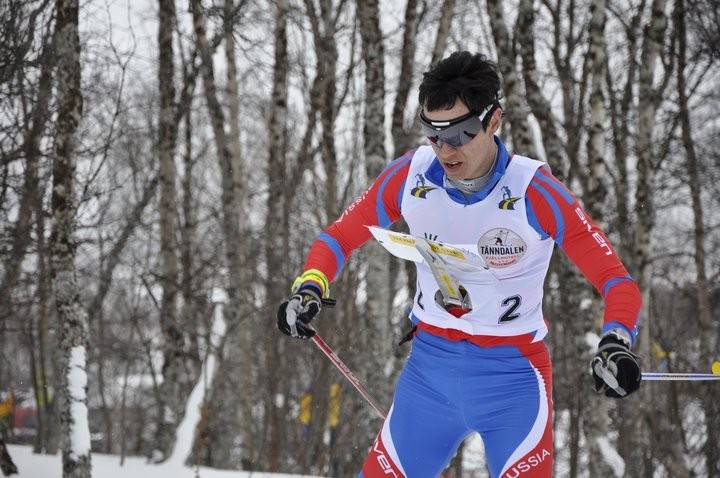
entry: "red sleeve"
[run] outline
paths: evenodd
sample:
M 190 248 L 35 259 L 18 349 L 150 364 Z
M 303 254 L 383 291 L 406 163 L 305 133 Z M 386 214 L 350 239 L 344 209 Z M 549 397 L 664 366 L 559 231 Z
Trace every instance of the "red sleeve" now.
M 628 330 L 634 340 L 641 303 L 641 296 L 637 284 L 629 275 L 606 236 L 593 220 L 587 215 L 573 194 L 545 168 L 540 167 L 527 190 L 529 220 L 554 239 L 558 245 L 585 276 L 601 294 L 605 301 L 604 324 L 603 331 L 620 326 Z
M 373 237 L 366 225 L 374 225 L 386 228 L 400 218 L 400 206 L 402 195 L 410 164 L 414 151 L 410 151 L 392 162 L 378 177 L 369 188 L 346 209 L 339 218 L 322 233 L 313 244 L 306 260 L 304 271 L 319 270 L 331 281 L 338 275 L 350 253 Z

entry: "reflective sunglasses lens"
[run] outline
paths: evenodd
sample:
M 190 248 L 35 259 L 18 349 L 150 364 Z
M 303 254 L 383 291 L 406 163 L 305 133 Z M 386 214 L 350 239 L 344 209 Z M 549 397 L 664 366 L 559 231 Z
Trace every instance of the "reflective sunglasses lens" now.
M 437 135 L 427 136 L 432 145 L 441 148 L 445 144 L 451 147 L 456 148 L 463 146 L 471 141 L 474 135 L 464 134 L 458 134 L 446 136 L 445 135 L 441 136 Z
M 433 146 L 441 148 L 444 143 L 454 148 L 459 148 L 469 143 L 483 127 L 481 121 L 477 116 L 473 115 L 469 117 L 443 128 L 431 125 L 421 115 L 421 126 L 424 133 Z

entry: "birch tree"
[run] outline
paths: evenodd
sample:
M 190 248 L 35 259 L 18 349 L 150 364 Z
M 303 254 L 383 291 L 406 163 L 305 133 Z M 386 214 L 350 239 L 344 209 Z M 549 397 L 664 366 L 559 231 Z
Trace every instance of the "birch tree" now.
M 253 392 L 252 372 L 249 364 L 253 363 L 255 331 L 259 321 L 253 318 L 252 296 L 247 285 L 252 283 L 250 266 L 247 261 L 249 245 L 247 240 L 237 245 L 234 257 L 237 283 L 233 284 L 235 326 L 231 328 L 222 346 L 225 351 L 219 363 L 221 375 L 233 378 L 214 382 L 209 399 L 206 404 L 207 428 L 204 442 L 207 447 L 208 464 L 223 469 L 235 468 L 237 459 L 233 453 L 238 436 L 243 444 L 243 460 L 247 462 L 248 450 L 253 445 L 251 424 Z M 230 168 L 233 192 L 232 196 L 234 212 L 238 237 L 227 241 L 238 242 L 240 237 L 247 237 L 244 212 L 246 174 L 242 161 L 240 139 L 240 100 L 235 29 L 246 2 L 241 0 L 238 4 L 231 0 L 225 0 L 223 4 L 222 33 L 226 71 L 226 93 L 223 97 L 228 106 L 227 111 L 228 134 L 227 138 L 230 155 Z M 241 369 L 248 370 L 239 376 L 233 372 Z M 240 320 L 244 321 L 244 326 L 238 327 Z
M 361 46 L 365 69 L 365 105 L 363 131 L 366 176 L 370 182 L 379 176 L 387 163 L 385 146 L 385 57 L 382 32 L 380 28 L 378 0 L 357 0 L 357 9 L 360 26 Z M 391 386 L 386 375 L 387 361 L 392 355 L 390 338 L 392 337 L 390 322 L 392 314 L 392 299 L 395 286 L 391 285 L 386 251 L 373 240 L 366 248 L 367 273 L 366 280 L 366 312 L 360 316 L 361 323 L 368 331 L 363 336 L 364 341 L 363 348 L 368 352 L 366 364 L 369 388 L 373 390 L 381 403 L 391 403 Z M 369 425 L 368 436 L 372 436 L 376 427 Z
M 214 141 L 222 183 L 221 199 L 223 239 L 227 275 L 224 279 L 228 302 L 224 309 L 228 334 L 237 333 L 242 318 L 240 314 L 243 282 L 240 242 L 240 218 L 243 213 L 236 182 L 237 173 L 233 169 L 239 161 L 233 158 L 232 142 L 225 130 L 227 118 L 222 106 L 216 83 L 212 52 L 206 31 L 206 16 L 201 0 L 192 0 L 191 5 L 196 47 L 199 53 L 201 62 L 200 71 L 203 82 L 205 100 L 212 128 Z M 218 415 L 215 424 L 233 424 L 237 422 L 234 418 L 237 404 L 230 404 L 232 391 L 215 388 L 227 385 L 226 381 L 218 380 L 213 383 L 213 389 L 210 393 L 210 401 L 223 399 L 214 410 Z M 227 367 L 232 367 L 231 362 L 225 361 L 225 353 L 238 353 L 237 350 L 223 350 L 224 345 L 218 353 L 219 362 L 217 374 L 230 376 Z M 224 427 L 216 431 L 222 437 L 225 451 L 230 445 L 229 435 L 231 431 Z M 224 460 L 228 459 L 222 454 Z
M 605 133 L 606 111 L 604 90 L 605 76 L 604 69 L 606 65 L 605 54 L 606 44 L 605 40 L 606 6 L 605 0 L 593 0 L 590 7 L 589 43 L 588 47 L 589 67 L 591 74 L 589 102 L 589 121 L 586 147 L 589 173 L 588 174 L 587 189 L 584 193 L 586 207 L 588 212 L 603 230 L 607 230 L 607 222 L 605 218 L 607 189 L 605 183 L 606 179 L 605 156 Z M 589 448 L 589 471 L 592 476 L 608 476 L 617 475 L 614 466 L 606 456 L 609 401 L 603 396 L 596 395 L 590 398 L 590 405 L 585 412 L 585 430 Z M 590 311 L 598 322 L 602 314 L 602 307 L 598 295 L 594 295 Z M 580 356 L 587 363 L 592 359 L 589 352 Z M 600 324 L 594 324 L 596 329 L 600 328 Z
M 400 70 L 395 91 L 395 99 L 391 119 L 391 134 L 394 146 L 393 158 L 398 157 L 413 146 L 414 142 L 406 123 L 406 111 L 411 88 L 413 84 L 412 78 L 414 73 L 415 57 L 417 46 L 418 10 L 417 0 L 407 0 L 404 17 L 402 47 L 400 55 Z M 410 128 L 414 122 L 415 118 L 410 119 Z
M 287 289 L 277 286 L 277 271 L 285 271 L 289 246 L 287 237 L 282 231 L 288 231 L 289 217 L 287 198 L 283 191 L 287 179 L 285 157 L 287 145 L 287 81 L 288 76 L 287 61 L 287 3 L 283 0 L 276 2 L 274 38 L 274 56 L 270 113 L 268 125 L 270 134 L 267 167 L 268 187 L 269 191 L 267 202 L 265 254 L 268 272 L 265 284 L 267 303 L 275 307 L 281 302 L 287 293 Z M 284 343 L 273 336 L 268 343 L 267 384 L 269 402 L 265 404 L 264 414 L 268 423 L 268 432 L 266 457 L 269 470 L 278 472 L 282 443 L 282 435 L 281 430 L 284 413 L 282 407 L 276 405 L 276 398 L 281 388 L 280 360 Z M 271 317 L 270 305 L 265 316 Z M 289 273 L 280 275 L 287 278 Z
M 685 18 L 685 0 L 676 0 L 673 17 L 678 39 L 677 50 L 678 57 L 677 74 L 677 87 L 682 144 L 685 151 L 693 215 L 694 243 L 694 256 L 696 283 L 695 288 L 698 312 L 697 318 L 700 340 L 700 357 L 715 357 L 718 346 L 717 323 L 713 324 L 709 293 L 710 289 L 706 269 L 706 233 L 698 159 L 693 138 L 686 77 L 688 45 Z M 720 470 L 720 432 L 717 426 L 720 422 L 720 406 L 707 386 L 702 398 L 707 432 L 704 450 L 705 452 L 708 476 L 716 476 Z
M 487 11 L 491 19 L 490 24 L 497 52 L 497 65 L 502 78 L 502 87 L 505 98 L 506 108 L 512 141 L 512 150 L 529 157 L 537 158 L 535 143 L 528 122 L 528 108 L 524 100 L 524 95 L 515 63 L 516 54 L 512 44 L 512 39 L 505 19 L 504 4 L 499 0 L 486 0 Z
M 522 60 L 522 76 L 528 103 L 532 113 L 538 121 L 542 135 L 542 143 L 545 154 L 545 160 L 553 169 L 554 174 L 560 178 L 566 177 L 567 163 L 562 142 L 557 125 L 558 121 L 556 116 L 552 109 L 549 101 L 540 87 L 541 81 L 537 70 L 535 40 L 535 12 L 536 8 L 534 0 L 521 0 L 518 6 L 518 16 L 515 31 L 519 53 Z
M 606 55 L 607 66 L 605 70 L 612 136 L 612 164 L 614 168 L 613 185 L 615 208 L 614 230 L 616 230 L 620 239 L 619 243 L 614 245 L 620 252 L 621 257 L 632 258 L 633 244 L 634 239 L 632 229 L 626 225 L 631 224 L 632 213 L 630 204 L 632 196 L 628 160 L 631 155 L 631 146 L 633 139 L 631 132 L 631 112 L 635 95 L 634 88 L 637 78 L 638 63 L 636 59 L 638 54 L 641 24 L 646 3 L 642 0 L 634 11 L 628 12 L 618 11 L 611 6 L 608 11 L 622 24 L 623 49 L 626 53 L 625 72 L 625 80 L 622 85 L 618 85 Z
M 52 227 L 50 242 L 51 246 L 52 282 L 57 312 L 60 324 L 59 330 L 62 366 L 61 385 L 61 399 L 62 407 L 60 417 L 63 440 L 62 460 L 64 478 L 89 478 L 91 473 L 90 435 L 88 422 L 86 356 L 88 345 L 88 330 L 87 315 L 81 303 L 75 268 L 75 237 L 76 205 L 75 201 L 76 133 L 82 117 L 83 98 L 81 88 L 80 46 L 78 30 L 79 16 L 79 5 L 77 0 L 57 0 L 56 30 L 57 92 L 58 115 L 56 122 L 53 154 Z
M 160 200 L 159 209 L 160 231 L 161 282 L 163 291 L 160 313 L 160 322 L 163 338 L 163 359 L 162 372 L 163 380 L 158 397 L 158 411 L 157 448 L 160 453 L 160 459 L 164 460 L 172 450 L 177 425 L 180 421 L 183 401 L 183 393 L 182 380 L 184 351 L 183 336 L 178 318 L 177 305 L 177 288 L 179 280 L 177 252 L 176 213 L 177 208 L 175 150 L 177 131 L 175 108 L 174 59 L 173 37 L 175 18 L 175 0 L 159 0 L 159 25 L 158 34 L 159 56 L 158 81 L 160 102 L 158 134 Z
M 639 331 L 638 344 L 640 354 L 648 357 L 650 350 L 652 321 L 649 316 L 650 293 L 652 274 L 652 232 L 655 222 L 655 206 L 653 202 L 653 192 L 656 169 L 654 161 L 653 135 L 655 128 L 655 114 L 660 98 L 654 81 L 656 65 L 663 44 L 667 21 L 665 0 L 653 0 L 651 8 L 651 18 L 644 29 L 638 74 L 638 95 L 641 100 L 638 107 L 636 145 L 638 180 L 635 195 L 637 219 L 633 252 L 635 271 L 633 275 L 638 282 L 643 300 L 641 315 L 644 325 Z M 650 438 L 642 420 L 629 420 L 626 414 L 626 421 L 621 424 L 621 434 L 630 446 L 621 446 L 621 453 L 628 466 L 627 472 L 633 475 L 640 475 L 642 468 L 642 450 L 649 450 Z M 647 417 L 653 413 L 645 399 L 637 404 L 636 417 Z M 646 396 L 650 391 L 646 388 L 639 393 Z

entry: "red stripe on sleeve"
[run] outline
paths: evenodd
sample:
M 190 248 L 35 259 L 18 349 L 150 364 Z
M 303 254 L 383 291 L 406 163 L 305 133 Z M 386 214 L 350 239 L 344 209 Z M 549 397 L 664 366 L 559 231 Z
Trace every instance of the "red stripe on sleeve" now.
M 394 161 L 380 174 L 367 191 L 355 200 L 324 232 L 336 241 L 340 250 L 332 250 L 323 240 L 316 240 L 311 248 L 306 261 L 304 270 L 313 269 L 321 270 L 329 280 L 333 279 L 344 264 L 338 263 L 337 254 L 341 254 L 344 261 L 352 252 L 370 239 L 372 235 L 366 225 L 379 225 L 377 207 L 380 202 L 390 222 L 394 222 L 400 218 L 400 194 L 406 179 L 414 150 Z
M 552 181 L 555 187 L 552 187 L 545 182 L 533 180 L 526 193 L 540 225 L 551 237 L 557 240 L 561 237 L 563 251 L 600 293 L 603 294 L 605 286 L 610 280 L 628 277 L 628 273 L 611 244 L 604 233 L 583 209 L 573 194 L 547 170 L 542 168 L 537 172 Z M 605 297 L 605 305 L 604 322 L 620 322 L 632 331 L 636 324 L 641 303 L 641 296 L 636 283 L 630 279 L 616 283 L 610 288 Z M 549 202 L 554 202 L 556 210 L 560 212 L 563 221 L 559 221 Z M 572 203 L 568 203 L 568 197 L 572 197 Z M 558 230 L 559 224 L 563 226 L 562 230 Z M 551 200 L 547 199 L 546 194 L 550 196 Z

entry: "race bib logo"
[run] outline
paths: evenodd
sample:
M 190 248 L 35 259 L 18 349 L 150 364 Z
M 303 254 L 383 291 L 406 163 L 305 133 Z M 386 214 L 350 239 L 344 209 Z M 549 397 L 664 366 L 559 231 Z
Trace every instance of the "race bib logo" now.
M 502 189 L 503 194 L 503 198 L 498 205 L 499 209 L 504 210 L 515 210 L 515 203 L 519 200 L 523 198 L 519 197 L 512 197 L 512 194 L 508 186 L 503 186 Z
M 412 196 L 424 199 L 425 200 L 427 193 L 438 188 L 431 186 L 425 186 L 425 177 L 421 174 L 416 174 L 415 179 L 416 177 L 416 186 L 411 191 Z
M 502 268 L 511 266 L 515 264 L 523 257 L 527 250 L 527 245 L 521 237 L 509 229 L 501 228 L 496 228 L 485 233 L 478 241 L 478 251 L 490 268 Z

